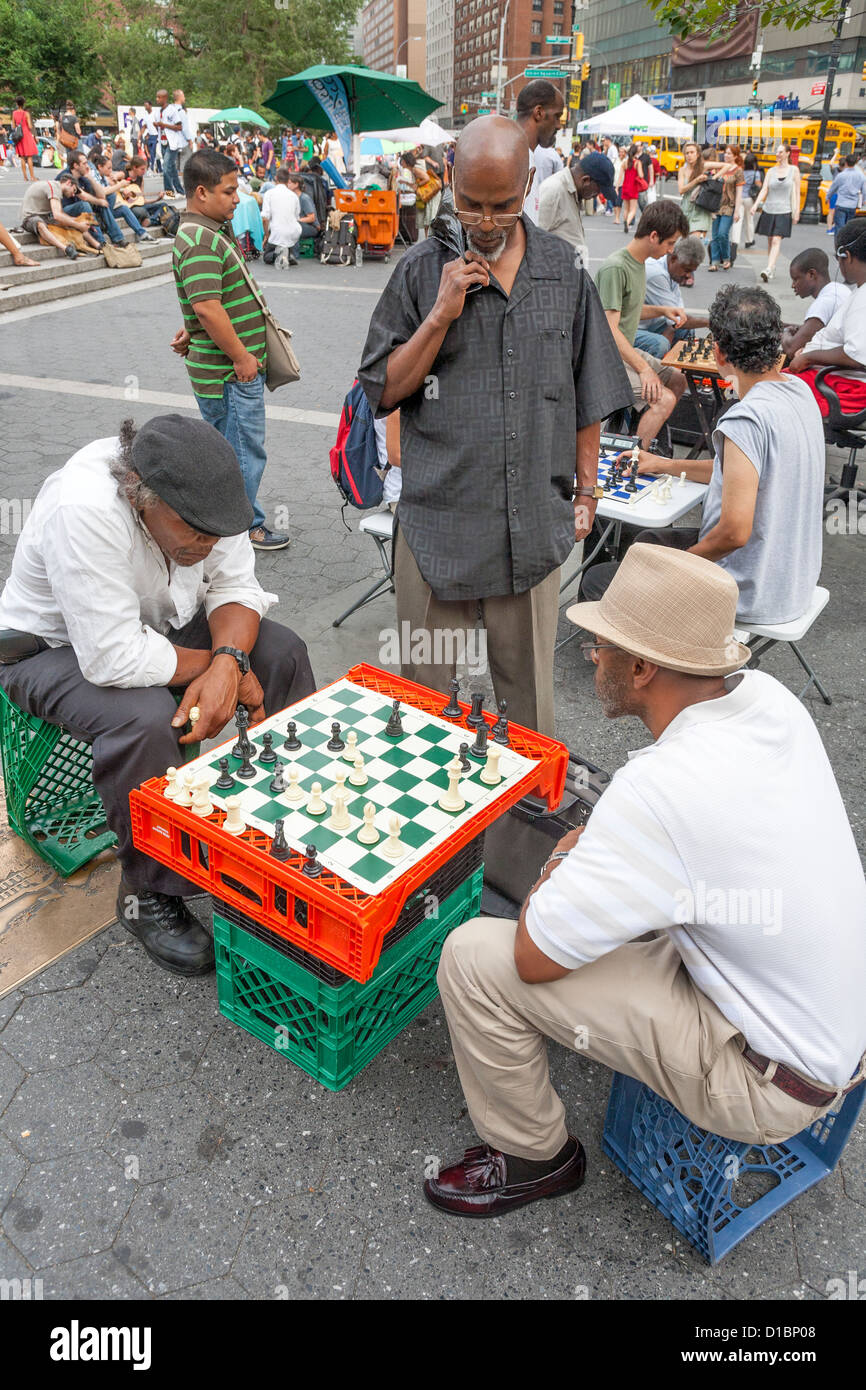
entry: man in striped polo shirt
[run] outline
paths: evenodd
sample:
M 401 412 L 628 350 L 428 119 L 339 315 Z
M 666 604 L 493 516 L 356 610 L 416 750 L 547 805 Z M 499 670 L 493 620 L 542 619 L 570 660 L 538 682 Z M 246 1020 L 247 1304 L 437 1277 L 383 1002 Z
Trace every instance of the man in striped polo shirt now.
M 289 545 L 289 536 L 269 531 L 256 493 L 266 464 L 264 395 L 266 360 L 266 332 L 264 316 L 249 286 L 242 255 L 231 230 L 232 214 L 239 201 L 235 162 L 214 150 L 202 150 L 191 156 L 183 172 L 188 211 L 183 215 L 173 251 L 173 271 L 184 322 L 170 346 L 185 359 L 201 416 L 220 431 L 235 450 L 255 517 L 249 538 L 257 550 L 276 550 Z

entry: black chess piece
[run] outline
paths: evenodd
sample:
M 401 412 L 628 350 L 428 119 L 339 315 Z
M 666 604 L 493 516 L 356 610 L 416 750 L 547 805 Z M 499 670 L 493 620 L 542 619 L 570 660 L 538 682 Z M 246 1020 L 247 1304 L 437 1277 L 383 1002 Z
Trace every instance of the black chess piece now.
M 269 784 L 269 792 L 277 796 L 286 790 L 286 786 L 282 762 L 277 759 L 276 762 L 274 774 Z
M 317 877 L 323 872 L 323 865 L 318 861 L 317 854 L 317 847 L 313 844 L 306 846 L 306 856 L 302 871 L 305 875 L 312 877 Z
M 297 736 L 297 726 L 295 721 L 289 721 L 286 730 L 286 738 L 283 745 L 284 750 L 293 751 L 299 751 L 302 747 L 301 741 Z
M 630 493 L 635 493 L 638 489 L 637 481 L 638 471 L 638 463 L 632 463 L 629 472 L 629 481 L 624 484 L 624 490 Z
M 462 718 L 462 711 L 458 702 L 458 695 L 460 688 L 460 681 L 453 677 L 449 683 L 449 700 L 447 705 L 441 712 L 442 717 L 448 719 L 456 719 L 458 720 Z
M 256 770 L 253 766 L 250 759 L 250 751 L 245 750 L 242 756 L 242 766 L 236 770 L 236 776 L 241 779 L 248 780 L 254 779 L 257 775 Z
M 273 748 L 273 735 L 270 731 L 263 734 L 262 743 L 262 749 L 259 755 L 259 760 L 261 764 L 270 765 L 277 763 L 277 755 Z
M 387 737 L 398 738 L 403 736 L 404 731 L 400 714 L 400 701 L 395 699 L 392 703 L 392 713 L 388 720 L 384 731 Z
M 249 744 L 246 731 L 249 724 L 249 715 L 245 706 L 239 705 L 236 711 L 235 720 L 238 733 L 238 738 L 231 752 L 231 756 L 241 759 L 244 753 Z
M 459 745 L 459 758 L 463 772 L 470 771 L 472 766 L 468 758 L 469 744 L 464 742 Z
M 465 723 L 470 727 L 477 727 L 485 723 L 482 713 L 482 708 L 484 697 L 483 692 L 474 692 L 472 695 L 470 712 L 466 717 Z
M 470 757 L 480 761 L 485 761 L 487 757 L 488 727 L 487 722 L 482 722 L 477 728 L 475 741 L 469 750 Z
M 228 791 L 234 789 L 235 783 L 229 772 L 229 761 L 227 757 L 221 757 L 218 761 L 218 765 L 220 769 L 220 775 L 215 783 L 215 789 Z
M 284 829 L 284 819 L 277 819 L 274 824 L 274 834 L 271 845 L 270 856 L 280 861 L 286 861 L 290 856 L 290 848 L 285 838 Z
M 326 745 L 327 750 L 337 752 L 342 752 L 345 748 L 345 743 L 341 736 L 341 724 L 337 721 L 333 721 L 331 725 L 331 736 Z
M 504 746 L 510 746 L 508 731 L 507 703 L 503 698 L 498 704 L 499 716 L 494 725 L 491 731 L 491 736 L 493 741 Z

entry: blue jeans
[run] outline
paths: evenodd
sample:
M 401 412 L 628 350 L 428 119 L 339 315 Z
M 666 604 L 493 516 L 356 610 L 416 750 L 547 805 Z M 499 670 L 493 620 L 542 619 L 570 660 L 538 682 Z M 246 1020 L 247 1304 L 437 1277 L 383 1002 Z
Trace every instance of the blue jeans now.
M 731 259 L 731 249 L 729 235 L 733 220 L 733 214 L 717 214 L 712 220 L 710 247 L 710 264 L 717 264 Z
M 671 344 L 664 335 L 641 327 L 635 332 L 634 347 L 660 359 L 664 357 L 666 353 L 670 351 Z
M 133 231 L 137 238 L 144 234 L 144 229 L 132 210 L 123 203 L 117 201 L 117 194 L 108 194 L 108 201 L 114 219 L 123 219 Z
M 840 208 L 837 203 L 835 210 L 834 225 L 834 229 L 838 230 L 846 225 L 849 220 L 855 216 L 856 208 Z
M 163 156 L 163 174 L 165 191 L 175 192 L 182 195 L 184 191 L 179 175 L 177 161 L 179 152 L 166 147 Z
M 146 138 L 145 142 L 147 150 L 148 160 L 148 169 L 156 171 L 157 154 L 158 137 L 149 135 Z
M 81 200 L 62 204 L 62 209 L 65 214 L 71 217 L 76 217 L 83 213 L 90 213 L 98 211 L 89 203 Z M 100 245 L 104 243 L 104 236 L 101 225 L 97 222 L 88 229 L 94 238 Z
M 195 396 L 201 416 L 221 433 L 236 453 L 244 481 L 245 490 L 254 510 L 253 528 L 265 525 L 265 515 L 257 500 L 258 487 L 266 464 L 265 435 L 264 375 L 260 373 L 253 382 L 241 382 L 235 379 L 225 382 L 221 399 Z

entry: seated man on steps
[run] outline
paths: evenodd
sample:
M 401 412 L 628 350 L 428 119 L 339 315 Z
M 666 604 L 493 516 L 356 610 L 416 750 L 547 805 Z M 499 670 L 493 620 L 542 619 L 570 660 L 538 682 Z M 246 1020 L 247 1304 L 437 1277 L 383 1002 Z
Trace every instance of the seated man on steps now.
M 479 917 L 457 928 L 446 939 L 437 978 L 469 1114 L 483 1142 L 424 1184 L 428 1200 L 449 1214 L 486 1218 L 576 1189 L 585 1178 L 585 1152 L 566 1127 L 565 1109 L 549 1078 L 546 1037 L 586 1056 L 649 1086 L 699 1126 L 728 1139 L 763 1145 L 784 1141 L 839 1105 L 866 1062 L 866 885 L 848 818 L 819 734 L 802 702 L 766 673 L 740 670 L 750 653 L 733 638 L 738 587 L 728 573 L 698 556 L 642 544 L 633 546 L 601 603 L 575 605 L 567 617 L 593 635 L 583 654 L 595 664 L 595 691 L 606 717 L 637 716 L 654 739 L 618 770 L 584 828 L 570 831 L 554 849 L 516 922 Z
M 99 439 L 79 451 L 44 483 L 21 533 L 0 603 L 0 627 L 36 636 L 39 653 L 0 668 L 0 683 L 14 704 L 92 744 L 94 784 L 103 801 L 123 871 L 117 915 L 159 965 L 175 974 L 194 975 L 213 968 L 213 945 L 183 900 L 197 891 L 190 882 L 137 850 L 132 841 L 128 793 L 134 786 L 183 763 L 185 744 L 218 735 L 242 703 L 255 721 L 313 692 L 315 685 L 305 645 L 291 630 L 264 617 L 276 598 L 258 585 L 248 531 L 253 515 L 234 450 L 213 427 L 201 420 L 166 414 L 149 420 L 137 432 L 131 420 L 123 421 L 119 437 Z M 194 732 L 184 732 L 193 705 L 201 712 Z
M 25 192 L 21 210 L 21 224 L 25 231 L 60 250 L 69 260 L 77 259 L 78 252 L 75 246 L 68 244 L 52 230 L 52 226 L 75 227 L 81 231 L 86 244 L 95 250 L 99 250 L 100 240 L 87 228 L 78 228 L 75 213 L 63 209 L 63 199 L 72 200 L 76 192 L 75 181 L 69 172 L 61 172 L 55 183 L 40 181 L 30 182 Z M 82 206 L 78 212 L 88 210 Z

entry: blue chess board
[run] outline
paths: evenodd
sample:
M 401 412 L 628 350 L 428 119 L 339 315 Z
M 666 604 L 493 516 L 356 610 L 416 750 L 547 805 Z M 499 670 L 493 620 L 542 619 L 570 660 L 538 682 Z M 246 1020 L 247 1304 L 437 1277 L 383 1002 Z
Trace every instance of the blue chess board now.
M 618 455 L 619 451 L 613 450 L 605 450 L 599 455 L 598 485 L 605 488 L 605 499 L 614 500 L 629 504 L 631 498 L 636 495 L 622 484 L 614 489 L 608 489 L 607 484 L 611 468 Z M 653 475 L 639 475 L 636 479 L 638 496 L 647 488 L 651 488 L 656 479 Z M 629 482 L 628 472 L 629 462 L 624 475 L 624 482 Z

